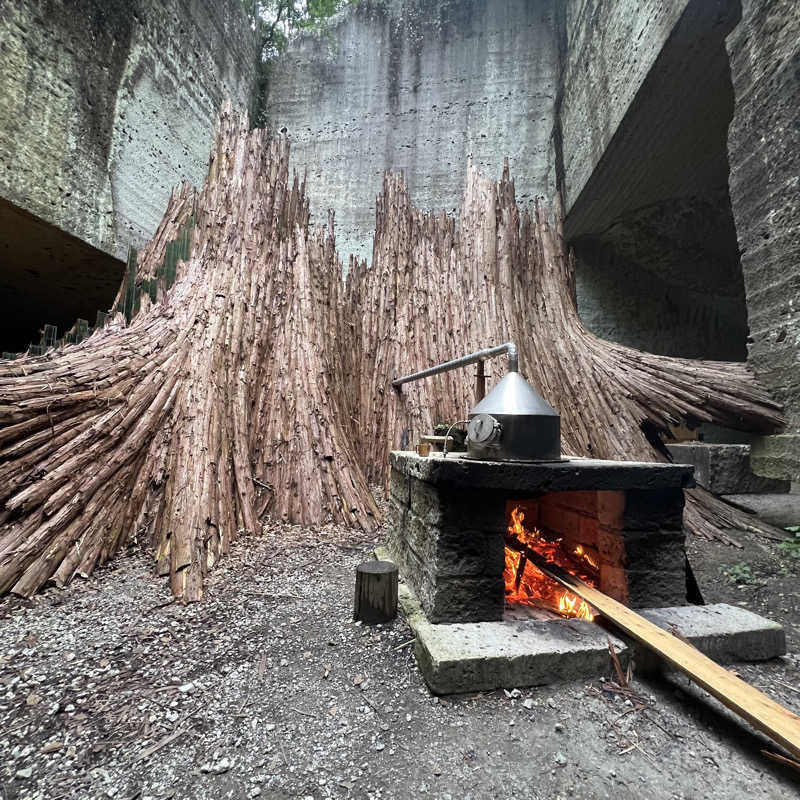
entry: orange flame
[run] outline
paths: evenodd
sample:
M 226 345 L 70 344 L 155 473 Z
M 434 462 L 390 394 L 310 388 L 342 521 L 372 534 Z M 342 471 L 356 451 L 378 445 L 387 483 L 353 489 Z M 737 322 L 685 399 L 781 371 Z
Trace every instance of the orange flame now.
M 595 560 L 587 553 L 586 553 L 581 545 L 577 545 L 573 553 L 583 558 L 590 566 L 596 570 L 600 568 L 599 567 Z
M 595 615 L 590 606 L 579 597 L 565 590 L 554 580 L 547 576 L 527 560 L 520 571 L 521 553 L 506 546 L 504 578 L 507 602 L 539 606 L 556 611 L 563 616 L 593 620 Z M 538 528 L 527 529 L 523 524 L 525 515 L 517 505 L 512 511 L 508 530 L 513 536 L 539 554 L 595 587 L 598 567 L 596 560 L 579 544 L 571 553 L 562 545 L 561 539 L 551 541 L 544 538 Z

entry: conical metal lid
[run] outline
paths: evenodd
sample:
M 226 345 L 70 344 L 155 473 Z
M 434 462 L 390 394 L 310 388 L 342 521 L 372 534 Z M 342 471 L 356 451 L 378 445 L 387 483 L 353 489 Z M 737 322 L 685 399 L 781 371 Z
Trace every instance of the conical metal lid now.
M 511 371 L 471 411 L 470 416 L 478 414 L 489 414 L 493 416 L 504 415 L 521 415 L 558 416 L 557 412 L 546 403 L 518 372 Z

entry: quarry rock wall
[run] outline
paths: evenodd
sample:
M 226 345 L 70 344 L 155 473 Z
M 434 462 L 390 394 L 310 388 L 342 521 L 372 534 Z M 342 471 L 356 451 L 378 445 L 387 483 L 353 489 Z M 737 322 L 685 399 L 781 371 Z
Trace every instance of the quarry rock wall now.
M 322 221 L 327 208 L 335 209 L 337 242 L 340 252 L 370 259 L 375 219 L 375 201 L 386 168 L 405 171 L 415 203 L 422 208 L 452 212 L 461 202 L 468 155 L 487 174 L 500 177 L 504 156 L 508 156 L 518 194 L 524 199 L 539 194 L 552 197 L 555 187 L 555 162 L 551 144 L 558 73 L 556 18 L 553 0 L 362 0 L 354 10 L 343 13 L 332 22 L 330 35 L 309 35 L 300 39 L 273 69 L 266 109 L 268 118 L 276 128 L 286 127 L 292 141 L 294 168 L 307 172 L 313 213 Z
M 624 117 L 687 5 L 689 0 L 642 0 L 638 2 L 604 2 L 600 0 L 567 0 L 563 33 L 565 51 L 560 112 L 564 173 L 562 188 L 567 215 L 600 161 Z
M 568 212 L 564 232 L 577 254 L 577 281 L 581 314 L 591 330 L 605 338 L 665 355 L 742 361 L 746 355 L 747 319 L 744 289 L 728 189 L 727 129 L 735 105 L 724 38 L 739 21 L 738 3 L 731 0 L 691 0 L 687 2 L 600 3 L 595 0 L 575 0 L 567 4 L 565 68 L 559 118 L 564 161 L 563 188 Z
M 242 107 L 248 107 L 255 69 L 255 41 L 239 3 L 202 0 L 17 0 L 0 4 L 0 132 L 0 197 L 107 253 L 123 258 L 129 243 L 140 244 L 152 234 L 163 213 L 171 189 L 182 180 L 203 183 L 216 113 L 226 96 Z
M 745 358 L 746 310 L 727 187 L 725 102 L 733 97 L 729 85 L 720 92 L 701 76 L 708 57 L 692 72 L 680 66 L 686 58 L 708 51 L 727 67 L 722 31 L 715 33 L 716 50 L 709 50 L 709 35 L 693 44 L 691 31 L 698 19 L 684 20 L 683 40 L 659 68 L 660 84 L 644 87 L 689 5 L 708 6 L 706 0 L 602 3 L 597 0 L 434 0 L 365 1 L 338 16 L 329 35 L 309 35 L 298 40 L 274 69 L 266 107 L 269 121 L 292 137 L 295 167 L 307 173 L 313 209 L 320 219 L 333 207 L 340 252 L 370 259 L 375 199 L 384 169 L 402 169 L 407 175 L 415 202 L 425 209 L 453 211 L 459 204 L 468 154 L 490 175 L 498 176 L 507 154 L 521 204 L 540 194 L 552 199 L 559 184 L 568 202 L 567 235 L 577 252 L 580 313 L 593 332 L 623 343 L 662 354 L 739 360 Z M 663 97 L 663 87 L 676 78 L 705 87 L 681 116 Z M 713 27 L 712 12 L 696 13 L 705 29 Z M 681 137 L 675 133 L 690 115 L 697 120 Z M 650 155 L 651 139 L 660 141 L 662 153 Z M 614 144 L 615 159 L 605 157 Z
M 797 127 L 797 3 L 754 0 L 567 0 L 563 2 L 363 0 L 357 9 L 338 16 L 331 37 L 306 37 L 296 43 L 274 71 L 266 106 L 275 127 L 286 127 L 295 143 L 295 165 L 307 171 L 316 213 L 331 206 L 336 213 L 339 248 L 368 258 L 376 195 L 384 169 L 404 169 L 419 206 L 452 211 L 460 199 L 464 160 L 469 152 L 488 174 L 498 174 L 503 154 L 508 156 L 521 200 L 562 189 L 566 207 L 565 236 L 576 252 L 579 309 L 589 329 L 607 338 L 666 355 L 749 361 L 767 386 L 787 403 L 791 433 L 798 430 L 798 288 Z M 784 468 L 792 436 L 774 439 L 771 459 Z
M 562 190 L 566 202 L 565 237 L 576 253 L 579 310 L 589 329 L 606 338 L 667 355 L 748 361 L 761 379 L 787 407 L 787 433 L 752 443 L 754 469 L 768 477 L 800 479 L 800 89 L 800 5 L 788 0 L 363 0 L 331 20 L 328 31 L 302 35 L 273 67 L 264 106 L 269 123 L 290 133 L 294 168 L 307 175 L 313 212 L 319 222 L 334 209 L 339 252 L 370 259 L 376 197 L 385 169 L 403 169 L 418 207 L 453 212 L 460 202 L 468 156 L 488 175 L 498 176 L 507 155 L 521 203 Z M 118 258 L 153 233 L 172 187 L 182 179 L 203 182 L 216 110 L 226 96 L 240 107 L 251 106 L 256 79 L 254 38 L 238 0 L 17 0 L 0 6 L 0 227 L 12 236 L 26 213 L 73 235 L 70 246 L 86 245 Z M 90 314 L 79 302 L 101 281 L 94 253 L 84 252 L 75 286 L 63 286 L 52 277 L 75 269 L 57 257 L 68 249 L 55 240 L 47 252 L 20 255 L 0 276 L 0 295 L 36 321 L 67 288 L 76 294 L 63 319 Z M 47 277 L 52 293 L 45 302 L 27 274 Z M 6 285 L 15 268 L 17 296 Z M 32 273 L 24 268 L 35 258 L 43 265 Z M 102 296 L 119 280 L 115 271 Z
M 742 21 L 727 39 L 736 104 L 728 136 L 730 160 L 730 189 L 746 290 L 749 325 L 748 360 L 761 380 L 784 403 L 789 421 L 785 435 L 765 438 L 754 443 L 750 458 L 756 471 L 767 476 L 800 481 L 800 6 L 792 0 L 768 2 L 742 0 Z

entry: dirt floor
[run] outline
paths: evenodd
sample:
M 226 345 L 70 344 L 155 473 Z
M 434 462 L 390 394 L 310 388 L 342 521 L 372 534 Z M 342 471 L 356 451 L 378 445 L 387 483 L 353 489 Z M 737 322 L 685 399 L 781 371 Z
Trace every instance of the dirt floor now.
M 312 530 L 277 524 L 266 528 L 264 537 L 241 540 L 234 553 L 212 576 L 206 601 L 186 607 L 171 602 L 165 581 L 152 577 L 146 556 L 133 552 L 64 591 L 51 589 L 29 602 L 10 597 L 0 601 L 0 798 L 116 798 L 123 800 L 182 798 L 450 798 L 461 800 L 488 798 L 786 798 L 800 795 L 800 777 L 764 757 L 759 750 L 770 745 L 681 678 L 635 679 L 629 690 L 617 691 L 606 681 L 439 699 L 429 694 L 415 665 L 410 633 L 403 619 L 371 629 L 351 622 L 354 569 L 383 538 L 330 527 Z M 787 625 L 790 655 L 770 663 L 737 667 L 741 675 L 796 712 L 800 712 L 800 560 L 773 546 L 743 538 L 743 550 L 693 539 L 689 553 L 706 600 L 739 603 Z

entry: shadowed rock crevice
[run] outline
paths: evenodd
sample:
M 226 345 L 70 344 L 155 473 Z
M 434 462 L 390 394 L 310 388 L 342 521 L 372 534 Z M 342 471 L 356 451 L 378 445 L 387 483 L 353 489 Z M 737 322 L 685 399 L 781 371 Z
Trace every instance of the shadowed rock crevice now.
M 691 1 L 673 28 L 597 164 L 576 197 L 570 197 L 564 231 L 578 258 L 578 295 L 582 318 L 594 332 L 619 342 L 661 354 L 724 360 L 746 359 L 747 316 L 742 275 L 728 185 L 727 131 L 735 108 L 725 37 L 740 20 L 739 2 L 705 3 Z M 603 72 L 611 67 L 595 64 L 598 107 L 602 107 Z M 579 183 L 574 173 L 566 189 L 574 194 Z
M 119 260 L 35 216 L 0 198 L 0 351 L 21 352 L 31 343 L 39 344 L 41 326 L 48 323 L 58 326 L 60 335 L 71 327 L 79 317 L 94 325 L 98 311 L 108 311 L 120 285 L 124 266 Z

